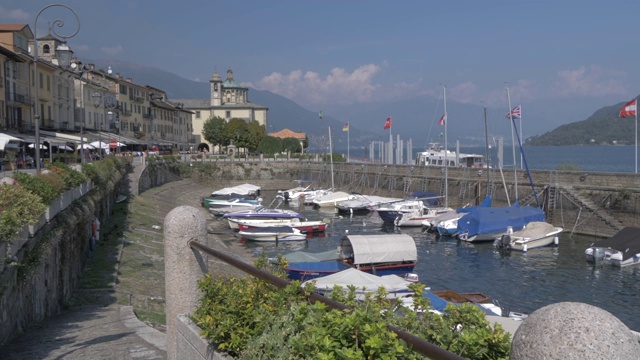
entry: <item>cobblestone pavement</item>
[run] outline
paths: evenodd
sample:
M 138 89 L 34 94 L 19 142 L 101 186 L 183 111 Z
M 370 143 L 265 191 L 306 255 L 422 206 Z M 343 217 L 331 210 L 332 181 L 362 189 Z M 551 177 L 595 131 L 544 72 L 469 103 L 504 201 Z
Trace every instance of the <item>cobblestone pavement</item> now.
M 163 341 L 163 334 L 148 327 L 136 319 L 129 307 L 125 307 L 114 304 L 107 306 L 86 306 L 63 312 L 34 326 L 0 349 L 0 359 L 12 360 L 61 359 L 79 360 L 108 359 L 166 359 Z M 156 339 L 150 339 L 149 336 L 156 336 Z M 155 332 L 149 335 L 148 330 Z

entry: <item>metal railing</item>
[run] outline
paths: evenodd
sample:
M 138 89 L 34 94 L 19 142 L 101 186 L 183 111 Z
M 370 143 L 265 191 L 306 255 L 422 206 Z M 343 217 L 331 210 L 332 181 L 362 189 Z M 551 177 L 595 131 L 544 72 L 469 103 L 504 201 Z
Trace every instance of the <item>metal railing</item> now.
M 259 279 L 267 282 L 279 288 L 285 288 L 292 284 L 290 281 L 283 279 L 268 272 L 259 269 L 200 243 L 195 241 L 189 241 L 188 245 L 193 249 L 195 249 L 217 258 Z M 436 360 L 443 360 L 464 359 L 464 358 L 452 353 L 422 339 L 411 334 L 394 326 L 387 325 L 388 329 L 397 334 L 399 338 L 406 342 L 412 350 L 430 358 Z M 346 305 L 323 296 L 316 293 L 312 293 L 308 296 L 310 301 L 315 302 L 321 302 L 333 309 L 342 310 L 350 309 Z

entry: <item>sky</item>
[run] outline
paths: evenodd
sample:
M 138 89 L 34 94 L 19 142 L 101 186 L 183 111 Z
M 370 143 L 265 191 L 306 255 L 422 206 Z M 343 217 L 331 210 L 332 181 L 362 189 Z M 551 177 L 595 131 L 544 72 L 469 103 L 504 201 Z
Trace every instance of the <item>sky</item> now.
M 288 98 L 309 109 L 330 109 L 332 105 L 341 106 L 374 104 L 418 96 L 441 96 L 443 86 L 447 87 L 447 99 L 458 102 L 508 108 L 506 90 L 508 86 L 512 104 L 534 103 L 552 99 L 563 107 L 579 106 L 583 114 L 639 95 L 640 75 L 637 70 L 640 50 L 637 33 L 640 1 L 547 0 L 531 1 L 470 0 L 466 1 L 363 1 L 238 0 L 230 1 L 193 0 L 174 1 L 158 0 L 71 0 L 63 2 L 76 12 L 81 22 L 79 32 L 67 41 L 79 59 L 113 59 L 162 69 L 192 80 L 207 82 L 216 70 L 225 78 L 227 68 L 233 68 L 236 81 L 259 90 L 268 90 Z M 75 22 L 70 11 L 60 7 L 44 8 L 51 3 L 37 1 L 3 0 L 0 4 L 0 23 L 28 23 L 33 30 L 38 15 L 37 35 L 45 35 L 50 23 L 56 19 L 66 20 L 57 33 L 67 36 L 74 31 Z

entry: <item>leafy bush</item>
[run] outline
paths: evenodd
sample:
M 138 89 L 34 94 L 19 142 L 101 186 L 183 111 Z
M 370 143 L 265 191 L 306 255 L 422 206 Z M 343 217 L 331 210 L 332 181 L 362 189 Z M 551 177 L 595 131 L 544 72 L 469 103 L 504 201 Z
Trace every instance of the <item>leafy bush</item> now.
M 65 190 L 76 188 L 82 184 L 87 181 L 87 177 L 82 173 L 75 170 L 68 165 L 63 163 L 58 162 L 48 166 L 48 169 L 52 172 L 59 174 L 63 180 L 65 185 Z
M 346 310 L 330 310 L 322 303 L 310 304 L 302 293 L 299 281 L 283 290 L 256 279 L 227 279 L 208 276 L 198 284 L 203 293 L 199 306 L 194 315 L 194 321 L 202 330 L 202 334 L 220 349 L 240 359 L 286 358 L 291 359 L 308 358 L 310 353 L 319 359 L 343 358 L 348 359 L 395 358 L 414 359 L 422 357 L 415 353 L 391 331 L 387 329 L 387 324 L 395 326 L 452 352 L 469 359 L 508 359 L 510 348 L 510 336 L 497 324 L 492 328 L 479 308 L 473 305 L 456 306 L 450 304 L 442 316 L 425 310 L 430 308 L 429 300 L 421 296 L 424 288 L 423 284 L 412 284 L 411 289 L 415 292 L 413 309 L 409 309 L 396 302 L 387 300 L 384 288 L 367 295 L 364 301 L 357 301 L 354 287 L 346 291 L 336 287 L 331 294 L 331 298 L 351 307 Z M 266 268 L 264 256 L 256 261 L 258 268 Z M 284 262 L 276 271 L 283 278 Z M 314 287 L 310 286 L 303 291 L 312 291 Z
M 34 176 L 24 172 L 16 172 L 14 178 L 18 182 L 16 183 L 28 191 L 42 199 L 39 201 L 46 206 L 59 196 L 64 186 L 63 182 L 58 175 L 49 173 L 50 174 L 42 174 Z
M 124 171 L 129 162 L 125 157 L 109 156 L 102 160 L 83 164 L 82 167 L 82 172 L 95 184 L 99 186 L 106 184 L 114 172 L 120 172 Z
M 19 185 L 12 185 L 4 184 L 0 186 L 0 243 L 9 241 L 14 236 L 25 226 L 36 222 L 41 214 L 45 211 L 46 206 L 42 204 L 39 197 Z

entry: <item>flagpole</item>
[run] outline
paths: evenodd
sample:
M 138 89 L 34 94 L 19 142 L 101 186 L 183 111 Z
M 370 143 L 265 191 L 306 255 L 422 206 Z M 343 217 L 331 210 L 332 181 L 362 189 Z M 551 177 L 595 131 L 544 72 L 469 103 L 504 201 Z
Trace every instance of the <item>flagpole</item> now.
M 449 207 L 448 206 L 448 166 L 449 162 L 448 155 L 449 155 L 448 150 L 448 130 L 447 132 L 448 124 L 447 104 L 446 99 L 446 85 L 443 85 L 443 91 L 444 113 L 445 139 L 445 149 L 444 147 L 445 153 L 445 184 L 444 188 L 445 208 Z
M 516 201 L 518 201 L 517 178 L 517 171 L 516 156 L 515 147 L 514 130 L 514 126 L 512 108 L 510 97 L 510 94 L 508 86 L 506 88 L 508 98 L 509 114 L 510 123 L 511 127 L 512 143 L 512 147 L 514 166 L 514 183 L 515 197 Z
M 350 125 L 348 121 L 347 124 L 347 130 L 348 140 L 347 159 L 347 163 L 351 162 L 350 161 Z
M 334 184 L 334 175 L 333 166 L 332 147 L 331 129 L 330 125 L 328 128 L 329 140 L 330 164 L 331 176 L 331 189 L 333 190 L 335 189 Z
M 393 148 L 392 129 L 392 121 L 390 121 L 389 134 L 390 134 L 389 149 L 389 155 L 388 153 L 389 163 L 392 164 L 394 163 L 393 157 L 394 158 L 393 152 Z
M 637 98 L 636 100 L 635 120 L 635 172 L 637 175 L 638 171 L 638 117 L 637 112 L 638 114 L 637 103 Z

